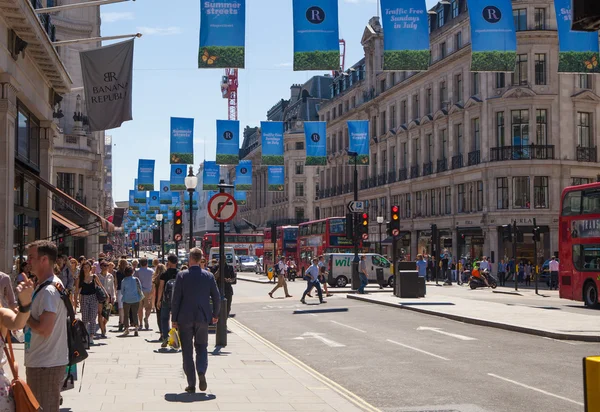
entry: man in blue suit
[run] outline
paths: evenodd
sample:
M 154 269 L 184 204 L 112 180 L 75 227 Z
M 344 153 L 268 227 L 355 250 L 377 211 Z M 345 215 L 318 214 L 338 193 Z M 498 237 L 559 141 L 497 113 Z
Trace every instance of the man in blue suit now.
M 172 325 L 179 330 L 181 342 L 183 361 L 183 368 L 188 381 L 188 387 L 184 390 L 189 393 L 195 393 L 196 372 L 199 378 L 199 387 L 202 392 L 208 388 L 205 375 L 208 364 L 208 327 L 210 322 L 217 324 L 221 300 L 214 276 L 208 271 L 203 269 L 199 266 L 204 253 L 198 248 L 192 248 L 189 254 L 189 269 L 178 273 L 175 284 L 172 301 Z M 193 351 L 195 346 L 196 353 L 196 364 L 194 369 Z M 211 312 L 210 299 L 212 299 L 213 307 Z

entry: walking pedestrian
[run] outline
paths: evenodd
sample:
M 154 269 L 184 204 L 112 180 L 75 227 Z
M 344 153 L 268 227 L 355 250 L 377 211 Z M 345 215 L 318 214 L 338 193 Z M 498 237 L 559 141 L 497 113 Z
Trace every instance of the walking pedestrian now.
M 159 300 L 159 295 L 158 291 L 160 286 L 160 280 L 161 276 L 165 273 L 167 269 L 165 265 L 159 262 L 155 267 L 155 268 L 152 280 L 152 287 L 153 291 L 152 296 L 153 297 L 152 302 L 153 307 L 155 308 L 157 324 L 160 335 L 160 339 L 162 340 L 163 334 L 159 309 L 158 298 Z
M 101 272 L 97 276 L 100 283 L 104 289 L 107 295 L 107 301 L 98 304 L 98 323 L 100 327 L 101 334 L 100 337 L 106 340 L 106 334 L 108 318 L 104 315 L 109 315 L 112 309 L 111 305 L 115 302 L 116 296 L 113 276 L 109 271 L 109 262 L 105 259 L 101 264 Z
M 220 276 L 221 272 L 220 267 L 220 262 L 218 261 L 209 269 L 214 276 L 219 289 L 219 293 L 226 298 L 227 302 L 227 316 L 229 317 L 231 310 L 232 298 L 234 293 L 233 288 L 232 282 L 235 277 L 234 269 L 226 260 L 225 262 L 226 266 L 225 267 L 224 290 L 221 289 L 221 285 Z
M 31 313 L 24 330 L 25 342 L 25 354 L 26 380 L 31 390 L 44 412 L 58 412 L 60 407 L 60 392 L 69 358 L 67 334 L 67 311 L 57 287 L 65 289 L 59 278 L 52 273 L 58 254 L 57 245 L 45 240 L 38 240 L 27 246 L 28 258 L 32 272 L 36 274 L 40 284 L 33 295 L 30 309 Z M 27 308 L 20 308 L 22 313 Z
M 550 290 L 554 289 L 558 290 L 558 285 L 559 263 L 556 259 L 556 257 L 552 256 L 550 262 L 549 261 L 550 281 Z
M 178 259 L 176 255 L 170 254 L 167 259 L 167 269 L 160 277 L 159 282 L 157 306 L 159 313 L 161 327 L 160 327 L 162 342 L 161 347 L 166 348 L 168 345 L 168 340 L 170 328 L 170 316 L 172 304 L 172 298 L 175 280 L 177 276 L 178 271 L 177 269 Z
M 365 255 L 361 256 L 359 271 L 360 285 L 358 288 L 358 293 L 361 294 L 365 294 L 364 288 L 368 285 L 368 276 L 366 260 L 366 256 Z
M 148 320 L 151 313 L 152 303 L 152 283 L 153 271 L 148 268 L 148 261 L 146 257 L 142 257 L 139 261 L 140 268 L 135 271 L 134 276 L 140 280 L 144 296 L 139 306 L 138 313 L 138 319 L 140 327 L 144 325 L 145 329 L 149 331 L 149 322 Z
M 330 297 L 333 295 L 328 292 L 327 273 L 326 266 L 323 255 L 322 255 L 318 257 L 319 277 L 319 281 L 323 286 L 323 287 L 326 297 Z
M 275 291 L 281 287 L 283 287 L 286 299 L 293 296 L 288 293 L 286 277 L 287 268 L 284 261 L 284 257 L 281 256 L 278 263 L 277 268 L 277 273 L 278 277 L 277 285 L 267 294 L 272 298 Z
M 125 269 L 127 268 L 128 264 L 126 259 L 121 258 L 118 263 L 118 269 L 116 273 L 117 291 L 117 299 L 119 318 L 118 331 L 121 332 L 123 331 L 124 319 L 124 312 L 123 307 L 121 287 L 124 276 Z
M 506 269 L 507 265 L 506 266 L 505 262 L 502 258 L 498 265 L 498 274 L 500 286 L 505 286 L 506 273 Z
M 314 258 L 312 261 L 312 264 L 306 271 L 304 276 L 309 277 L 307 286 L 306 290 L 305 290 L 301 299 L 301 303 L 306 304 L 305 299 L 306 296 L 314 286 L 317 291 L 320 303 L 327 303 L 323 299 L 322 293 L 320 285 L 318 278 L 319 276 L 318 259 Z
M 130 319 L 132 319 L 132 323 L 134 327 L 134 336 L 138 336 L 139 320 L 137 315 L 140 302 L 144 297 L 140 280 L 132 276 L 134 271 L 132 266 L 127 266 L 124 272 L 124 277 L 121 286 L 122 298 L 124 313 L 124 330 L 121 338 L 129 335 L 129 329 Z
M 87 261 L 83 261 L 80 268 L 79 276 L 76 282 L 75 291 L 75 297 L 76 305 L 79 304 L 82 321 L 85 325 L 89 336 L 89 343 L 94 345 L 94 340 L 93 338 L 96 332 L 96 323 L 98 315 L 98 301 L 96 295 L 96 277 L 92 272 L 92 265 Z
M 188 386 L 184 389 L 188 393 L 195 393 L 196 373 L 199 380 L 199 389 L 205 392 L 207 388 L 206 373 L 208 365 L 208 329 L 209 323 L 217 324 L 221 300 L 214 276 L 208 271 L 200 268 L 199 264 L 203 257 L 203 251 L 198 248 L 191 248 L 189 255 L 190 270 L 178 272 L 173 293 L 172 308 L 172 325 L 179 330 L 181 342 L 184 372 L 187 378 Z M 194 347 L 196 352 L 196 362 L 194 368 Z M 212 311 L 210 303 L 212 298 Z

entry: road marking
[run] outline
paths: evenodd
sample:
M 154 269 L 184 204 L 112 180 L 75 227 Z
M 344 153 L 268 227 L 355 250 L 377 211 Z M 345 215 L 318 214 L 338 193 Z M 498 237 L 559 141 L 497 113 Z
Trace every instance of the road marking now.
M 304 363 L 279 347 L 244 325 L 235 319 L 227 320 L 244 331 L 250 336 L 270 348 L 283 357 L 290 361 L 290 363 L 298 367 L 333 390 L 345 399 L 351 402 L 365 411 L 370 412 L 381 412 L 381 410 L 375 407 L 366 401 L 309 366 Z
M 425 330 L 435 332 L 444 335 L 452 337 L 465 341 L 475 341 L 478 339 L 462 335 L 455 334 L 443 331 L 441 328 L 427 327 L 419 327 L 418 326 L 417 331 L 421 331 Z
M 542 337 L 545 339 L 562 343 L 572 345 L 580 345 L 578 344 L 580 343 L 574 342 L 563 340 L 556 339 L 547 337 Z
M 320 341 L 330 347 L 334 348 L 345 347 L 346 345 L 337 342 L 330 339 L 324 337 L 322 333 L 306 332 L 301 336 L 292 339 L 297 340 L 302 340 L 312 338 L 316 339 Z
M 580 406 L 584 406 L 584 404 L 580 402 L 548 392 L 528 385 L 506 378 L 490 373 L 487 375 L 522 387 L 534 391 L 569 402 Z
M 432 353 L 407 345 L 388 339 L 386 340 L 389 342 L 406 348 L 428 355 L 442 360 L 449 361 L 451 360 L 449 359 Z
M 351 326 L 332 320 L 331 321 L 331 322 L 340 326 L 342 326 L 362 333 L 368 333 L 365 331 Z

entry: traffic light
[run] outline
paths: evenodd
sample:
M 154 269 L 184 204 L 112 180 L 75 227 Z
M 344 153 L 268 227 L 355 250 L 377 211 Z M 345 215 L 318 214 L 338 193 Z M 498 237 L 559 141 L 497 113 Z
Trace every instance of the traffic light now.
M 509 223 L 509 225 L 503 225 L 502 227 L 502 231 L 503 241 L 507 241 L 512 242 L 513 240 L 512 227 Z
M 431 224 L 431 233 L 432 243 L 435 245 L 438 237 L 438 229 L 436 224 Z
M 353 213 L 349 213 L 347 214 L 346 215 L 346 238 L 349 239 L 354 239 L 354 215 Z
M 368 234 L 369 228 L 369 217 L 368 213 L 362 213 L 360 216 L 358 232 L 360 233 L 358 234 Z
M 534 242 L 537 242 L 541 240 L 540 237 L 540 228 L 538 225 L 537 227 L 536 218 L 533 218 L 533 238 Z
M 400 227 L 399 208 L 400 207 L 396 205 L 392 205 L 391 210 L 391 214 L 390 227 L 392 234 L 393 234 L 395 230 L 397 230 L 399 235 Z
M 277 242 L 277 226 L 276 224 L 272 224 L 270 225 L 271 235 L 271 242 L 272 244 L 276 244 Z
M 183 238 L 183 213 L 181 209 L 175 211 L 174 215 L 173 226 L 173 237 L 174 241 L 178 242 L 182 240 Z

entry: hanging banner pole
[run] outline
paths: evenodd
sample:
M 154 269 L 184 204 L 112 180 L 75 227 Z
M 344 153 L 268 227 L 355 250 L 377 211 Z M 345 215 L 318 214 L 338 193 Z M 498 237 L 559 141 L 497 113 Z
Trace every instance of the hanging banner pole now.
M 99 6 L 129 1 L 131 0 L 97 0 L 83 3 L 69 4 L 57 6 L 35 9 L 36 14 L 48 14 L 68 10 L 93 6 Z
M 87 38 L 68 40 L 53 42 L 52 45 L 56 47 L 74 44 L 93 43 L 93 42 L 114 40 L 130 38 L 141 38 L 143 34 L 139 33 L 135 33 L 137 34 L 120 35 L 99 37 Z

